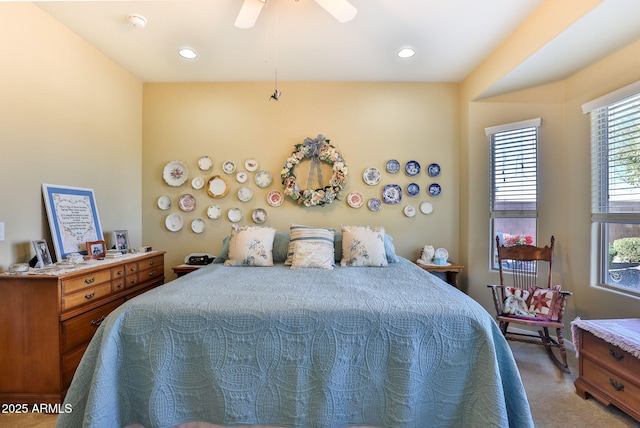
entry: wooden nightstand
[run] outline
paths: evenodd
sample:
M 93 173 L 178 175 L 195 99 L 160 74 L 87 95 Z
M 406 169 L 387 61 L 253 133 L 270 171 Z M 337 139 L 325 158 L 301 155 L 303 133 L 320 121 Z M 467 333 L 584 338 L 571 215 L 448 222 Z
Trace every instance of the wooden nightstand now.
M 176 266 L 172 267 L 173 272 L 179 277 L 183 276 L 187 274 L 205 266 L 207 265 L 197 265 L 181 264 Z
M 463 270 L 464 266 L 455 263 L 450 261 L 448 265 L 424 265 L 416 262 L 416 265 L 429 272 L 434 273 L 438 272 L 441 273 L 445 273 L 446 281 L 451 285 L 459 289 L 458 274 Z

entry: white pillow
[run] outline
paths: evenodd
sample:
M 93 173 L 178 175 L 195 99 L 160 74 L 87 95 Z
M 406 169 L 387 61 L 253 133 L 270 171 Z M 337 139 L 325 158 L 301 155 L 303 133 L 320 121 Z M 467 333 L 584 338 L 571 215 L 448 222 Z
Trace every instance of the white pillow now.
M 293 260 L 294 250 L 294 246 L 296 242 L 312 242 L 330 244 L 333 250 L 335 232 L 333 229 L 323 228 L 317 228 L 295 224 L 291 224 L 290 229 L 289 244 L 287 258 L 284 263 L 286 265 L 291 265 Z
M 310 268 L 314 268 L 330 270 L 333 269 L 334 261 L 334 245 L 326 242 L 318 242 L 296 241 L 293 246 L 293 253 L 291 269 Z
M 276 232 L 276 228 L 253 226 L 246 226 L 240 227 L 233 224 L 229 244 L 229 258 L 224 262 L 225 266 L 273 266 L 273 244 Z
M 342 225 L 342 248 L 343 254 L 341 262 L 341 266 L 375 266 L 384 267 L 388 266 L 385 248 L 385 231 L 383 227 L 353 226 L 348 226 Z

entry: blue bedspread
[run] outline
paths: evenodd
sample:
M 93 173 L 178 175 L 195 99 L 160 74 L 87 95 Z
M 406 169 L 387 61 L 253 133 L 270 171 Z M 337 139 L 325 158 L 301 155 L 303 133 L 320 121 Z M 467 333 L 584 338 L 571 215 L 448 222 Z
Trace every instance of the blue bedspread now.
M 405 260 L 385 268 L 337 267 L 332 271 L 307 269 L 293 270 L 281 264 L 273 267 L 230 267 L 210 265 L 135 298 L 115 310 L 99 328 L 81 362 L 65 401 L 73 406 L 73 412 L 59 416 L 57 427 L 121 427 L 136 423 L 149 427 L 166 427 L 190 421 L 203 421 L 225 425 L 254 424 L 312 428 L 366 425 L 385 427 L 533 427 L 532 419 L 524 388 L 510 349 L 489 313 L 465 294 Z

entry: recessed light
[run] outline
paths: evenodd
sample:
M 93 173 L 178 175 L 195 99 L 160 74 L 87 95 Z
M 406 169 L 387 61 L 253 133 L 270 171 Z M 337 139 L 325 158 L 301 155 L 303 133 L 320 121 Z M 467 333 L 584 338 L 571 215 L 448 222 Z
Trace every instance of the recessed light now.
M 180 56 L 186 59 L 195 59 L 197 56 L 197 54 L 193 49 L 189 48 L 181 48 L 178 52 Z
M 397 54 L 399 58 L 410 58 L 414 56 L 415 54 L 415 50 L 412 48 L 403 48 L 399 50 Z

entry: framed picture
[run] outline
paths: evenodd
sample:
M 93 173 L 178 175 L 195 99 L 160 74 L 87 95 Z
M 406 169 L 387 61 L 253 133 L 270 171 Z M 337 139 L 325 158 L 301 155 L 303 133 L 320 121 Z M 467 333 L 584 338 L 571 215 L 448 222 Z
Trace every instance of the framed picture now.
M 43 267 L 52 265 L 53 263 L 51 254 L 49 250 L 47 242 L 44 240 L 34 240 L 33 243 L 37 258 L 38 262 L 38 267 Z
M 103 240 L 95 241 L 86 243 L 87 254 L 93 258 L 100 258 L 105 256 L 106 252 L 106 246 Z
M 129 249 L 129 241 L 128 234 L 127 230 L 117 230 L 113 232 L 113 237 L 115 248 L 119 250 L 125 251 Z
M 43 196 L 57 261 L 61 261 L 70 254 L 75 253 L 87 254 L 86 243 L 104 239 L 102 232 L 93 190 L 91 189 L 43 184 Z

